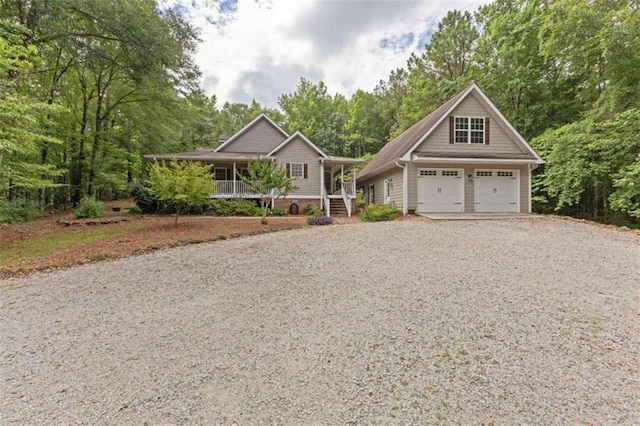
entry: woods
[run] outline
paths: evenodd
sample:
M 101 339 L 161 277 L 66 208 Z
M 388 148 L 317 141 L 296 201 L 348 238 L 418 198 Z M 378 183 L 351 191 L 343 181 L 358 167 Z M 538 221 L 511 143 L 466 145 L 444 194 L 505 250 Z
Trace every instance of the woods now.
M 216 146 L 219 136 L 233 134 L 263 111 L 290 132 L 300 130 L 328 154 L 366 157 L 474 80 L 547 162 L 536 174 L 534 185 L 534 210 L 616 223 L 640 223 L 640 3 L 636 0 L 497 0 L 474 11 L 449 11 L 440 22 L 423 52 L 409 57 L 405 67 L 393 71 L 369 91 L 359 90 L 350 96 L 331 92 L 322 81 L 314 82 L 302 77 L 294 91 L 280 95 L 277 111 L 258 104 L 226 103 L 218 109 L 215 95 L 209 96 L 199 88 L 199 73 L 193 58 L 199 42 L 197 30 L 178 12 L 160 9 L 153 1 L 125 0 L 104 1 L 42 0 L 12 0 L 0 5 L 0 201 L 6 209 L 38 209 L 48 205 L 74 204 L 87 195 L 105 199 L 127 196 L 134 185 L 145 180 L 143 154 L 186 151 L 202 146 Z

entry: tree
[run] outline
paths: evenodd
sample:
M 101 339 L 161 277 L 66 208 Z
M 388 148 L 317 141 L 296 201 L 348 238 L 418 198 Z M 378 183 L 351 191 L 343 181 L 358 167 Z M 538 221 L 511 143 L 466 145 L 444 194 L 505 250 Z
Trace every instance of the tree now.
M 295 189 L 293 182 L 286 174 L 286 170 L 270 159 L 250 161 L 248 168 L 248 176 L 240 176 L 242 180 L 247 186 L 251 193 L 258 195 L 261 204 L 262 212 L 262 218 L 261 222 L 264 226 L 268 223 L 266 218 L 268 206 L 272 199 L 277 198 L 284 197 Z
M 194 162 L 178 161 L 174 159 L 168 164 L 156 162 L 152 163 L 149 169 L 149 179 L 150 191 L 161 200 L 176 204 L 176 212 L 174 225 L 177 226 L 179 216 L 186 207 L 199 207 L 209 203 L 211 194 L 215 192 L 215 184 L 212 178 L 212 166 Z
M 298 129 L 303 133 L 320 148 L 333 155 L 345 155 L 345 149 L 346 143 L 344 126 L 348 119 L 348 110 L 346 98 L 341 94 L 330 95 L 325 84 L 321 81 L 316 84 L 302 77 L 294 92 L 290 94 L 283 94 L 278 99 L 278 104 L 285 114 L 287 122 L 285 127 L 291 134 Z

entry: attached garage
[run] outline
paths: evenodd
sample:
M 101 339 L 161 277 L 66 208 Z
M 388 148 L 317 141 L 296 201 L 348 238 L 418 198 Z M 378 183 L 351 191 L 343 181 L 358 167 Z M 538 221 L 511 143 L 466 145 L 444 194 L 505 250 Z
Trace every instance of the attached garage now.
M 464 169 L 424 168 L 417 170 L 417 201 L 416 212 L 464 212 Z
M 519 212 L 519 170 L 515 169 L 483 169 L 474 171 L 474 210 L 477 212 Z

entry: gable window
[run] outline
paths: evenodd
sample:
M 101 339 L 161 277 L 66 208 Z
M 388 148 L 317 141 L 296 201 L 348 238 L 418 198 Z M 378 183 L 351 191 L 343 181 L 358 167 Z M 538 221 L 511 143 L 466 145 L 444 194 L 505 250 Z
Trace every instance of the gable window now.
M 489 117 L 450 117 L 450 143 L 461 144 L 489 144 Z
M 308 167 L 306 163 L 286 163 L 287 176 L 290 178 L 295 178 L 306 179 L 308 172 Z

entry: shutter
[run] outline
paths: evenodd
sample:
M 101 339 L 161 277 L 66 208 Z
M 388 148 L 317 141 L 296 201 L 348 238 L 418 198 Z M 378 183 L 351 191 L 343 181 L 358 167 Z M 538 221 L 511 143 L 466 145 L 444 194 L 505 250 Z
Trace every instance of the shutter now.
M 303 178 L 306 179 L 308 178 L 308 166 L 305 162 L 303 165 Z
M 485 129 L 485 145 L 489 145 L 490 143 L 490 117 L 485 117 L 484 123 Z
M 455 130 L 455 118 L 452 116 L 450 116 L 449 119 L 449 142 L 450 144 L 454 144 Z
M 290 163 L 286 163 L 286 177 L 289 178 L 291 177 L 290 168 Z

